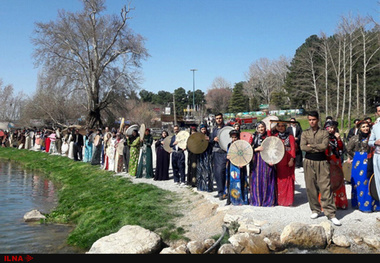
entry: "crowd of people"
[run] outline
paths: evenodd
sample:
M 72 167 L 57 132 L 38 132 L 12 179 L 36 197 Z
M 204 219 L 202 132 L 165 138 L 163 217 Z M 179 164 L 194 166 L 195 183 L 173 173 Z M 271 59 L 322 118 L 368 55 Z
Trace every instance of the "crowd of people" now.
M 338 129 L 338 123 L 330 117 L 326 118 L 324 125 L 321 128 L 318 112 L 309 112 L 307 116 L 310 128 L 303 131 L 294 118 L 290 119 L 290 126 L 283 122 L 277 122 L 274 128 L 268 127 L 262 120 L 256 124 L 256 130 L 249 141 L 253 150 L 253 157 L 248 166 L 239 167 L 230 162 L 229 149 L 231 144 L 240 139 L 240 128 L 237 123 L 229 133 L 231 140 L 226 151 L 222 149 L 219 143 L 218 133 L 225 125 L 222 113 L 215 115 L 215 125 L 211 132 L 205 124 L 190 128 L 190 134 L 197 132 L 203 133 L 208 143 L 207 149 L 202 154 L 194 154 L 186 148 L 179 147 L 176 138 L 181 128 L 176 124 L 170 143 L 171 152 L 164 148 L 164 141 L 169 135 L 168 131 L 163 130 L 159 139 L 154 140 L 149 128 L 145 130 L 144 136 L 140 136 L 138 129 L 134 129 L 131 134 L 127 135 L 127 127 L 121 130 L 108 128 L 82 132 L 75 128 L 63 131 L 59 128 L 52 130 L 25 129 L 2 134 L 0 138 L 3 147 L 16 147 L 20 149 L 27 149 L 65 156 L 74 160 L 98 165 L 103 169 L 118 173 L 125 172 L 138 178 L 151 178 L 155 180 L 169 180 L 169 168 L 171 163 L 174 182 L 180 186 L 188 186 L 195 187 L 200 191 L 216 192 L 215 197 L 226 201 L 226 205 L 246 205 L 272 207 L 277 206 L 292 206 L 294 202 L 295 186 L 295 168 L 304 169 L 306 191 L 312 218 L 316 218 L 324 214 L 336 225 L 341 225 L 335 214 L 337 209 L 348 209 L 348 201 L 344 182 L 334 191 L 331 186 L 331 177 L 338 169 L 342 175 L 343 154 L 347 155 L 346 162 L 352 163 L 351 178 L 351 206 L 365 212 L 380 211 L 379 201 L 370 196 L 368 184 L 371 175 L 375 174 L 375 181 L 380 180 L 380 125 L 374 125 L 371 119 L 355 120 L 355 127 L 348 132 L 347 142 L 343 142 Z M 286 152 L 280 162 L 274 164 L 265 162 L 261 155 L 264 140 L 271 136 L 277 136 L 283 143 Z M 155 149 L 155 170 L 153 163 L 154 159 L 152 148 L 153 144 Z M 380 117 L 380 105 L 376 109 L 376 115 Z M 376 186 L 380 186 L 380 181 Z

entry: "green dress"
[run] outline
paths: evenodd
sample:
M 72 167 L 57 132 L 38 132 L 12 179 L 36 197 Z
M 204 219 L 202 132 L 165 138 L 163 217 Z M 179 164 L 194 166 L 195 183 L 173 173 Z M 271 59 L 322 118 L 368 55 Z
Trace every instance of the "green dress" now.
M 136 176 L 136 178 L 143 178 L 141 177 L 149 178 L 153 178 L 154 174 L 153 173 L 152 150 L 151 147 L 153 143 L 153 139 L 152 135 L 149 134 L 144 136 L 142 151 L 142 153 L 140 159 Z
M 140 149 L 140 138 L 138 137 L 131 142 L 129 138 L 128 141 L 128 145 L 130 146 L 130 150 L 129 169 L 129 174 L 132 176 L 136 176 L 137 169 L 138 165 L 138 161 Z

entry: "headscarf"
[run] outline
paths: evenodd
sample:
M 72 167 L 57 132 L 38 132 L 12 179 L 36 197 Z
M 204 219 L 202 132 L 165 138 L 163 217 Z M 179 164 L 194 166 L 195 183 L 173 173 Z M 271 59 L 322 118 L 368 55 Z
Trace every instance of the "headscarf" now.
M 258 123 L 257 121 L 256 127 L 260 126 L 258 125 L 263 125 L 265 129 L 264 135 L 256 131 L 253 135 L 253 139 L 252 144 L 256 149 L 259 146 L 261 146 L 262 141 L 267 137 L 266 126 L 265 122 L 261 121 L 259 121 Z

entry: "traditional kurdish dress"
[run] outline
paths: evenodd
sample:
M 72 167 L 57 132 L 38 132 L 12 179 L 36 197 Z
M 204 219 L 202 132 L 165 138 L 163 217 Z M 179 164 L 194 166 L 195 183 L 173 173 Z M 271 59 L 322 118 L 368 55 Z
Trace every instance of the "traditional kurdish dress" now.
M 278 205 L 285 206 L 291 206 L 294 201 L 295 177 L 295 166 L 296 148 L 294 136 L 289 134 L 287 131 L 283 133 L 277 133 L 276 136 L 281 139 L 284 144 L 285 148 L 285 154 L 282 160 L 276 165 L 277 187 L 278 194 L 277 195 L 277 201 Z M 293 166 L 289 167 L 288 163 L 292 157 L 294 161 Z
M 213 190 L 212 166 L 211 163 L 212 151 L 212 147 L 210 143 L 206 151 L 200 154 L 199 153 L 199 157 L 197 161 L 197 171 L 196 175 L 197 179 L 197 190 L 201 191 L 205 191 L 212 192 Z
M 236 205 L 248 205 L 248 190 L 247 171 L 247 167 L 245 166 L 241 168 L 237 167 L 228 160 L 227 161 L 227 171 L 226 175 L 227 179 L 226 189 L 228 193 L 228 197 L 231 202 L 231 204 Z M 231 143 L 227 146 L 227 156 L 228 152 Z
M 143 177 L 148 178 L 152 178 L 154 177 L 153 170 L 153 166 L 152 159 L 153 161 L 152 155 L 152 151 L 151 147 L 153 143 L 153 138 L 151 134 L 149 134 L 144 136 L 142 151 L 140 159 L 138 166 L 138 169 L 136 174 L 136 178 L 141 178 Z
M 340 154 L 343 150 L 343 142 L 335 137 L 335 135 L 331 134 L 330 133 L 329 140 L 329 145 L 326 151 L 327 160 L 329 161 L 330 165 L 330 175 L 332 171 L 332 167 L 333 168 L 335 164 L 338 168 L 338 169 L 342 169 L 341 154 Z M 341 187 L 334 191 L 333 192 L 334 199 L 336 207 L 336 208 L 347 209 L 348 205 L 348 201 L 346 195 L 345 184 L 343 183 Z
M 260 152 L 255 152 L 253 158 L 251 165 L 250 192 L 250 204 L 254 206 L 259 206 L 270 207 L 276 205 L 276 184 L 275 171 L 274 167 L 266 163 L 261 157 Z M 257 132 L 253 134 L 253 147 L 256 148 L 260 146 L 262 142 L 266 137 L 266 134 L 262 135 Z
M 132 176 L 136 176 L 137 169 L 138 167 L 138 163 L 140 148 L 140 139 L 138 135 L 136 138 L 129 139 L 128 142 L 128 143 L 130 147 L 130 151 L 129 168 L 128 173 Z
M 162 143 L 166 137 L 162 137 L 155 143 L 156 157 L 156 166 L 154 180 L 169 180 L 169 175 L 170 157 L 170 153 L 169 153 L 163 148 L 163 144 Z
M 369 135 L 364 134 L 359 131 L 359 134 L 352 137 L 349 142 L 347 146 L 347 153 L 350 159 L 353 159 L 352 163 L 351 178 L 352 191 L 351 194 L 351 203 L 353 208 L 357 208 L 363 212 L 367 212 L 380 211 L 380 207 L 379 202 L 372 198 L 369 192 L 369 181 L 370 177 L 373 173 L 373 164 L 372 160 L 373 156 L 373 148 L 368 146 Z

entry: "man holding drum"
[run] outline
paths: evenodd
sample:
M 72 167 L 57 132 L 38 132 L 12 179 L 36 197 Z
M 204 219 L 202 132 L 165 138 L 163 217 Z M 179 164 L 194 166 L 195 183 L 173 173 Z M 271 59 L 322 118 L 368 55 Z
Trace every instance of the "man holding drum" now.
M 327 131 L 320 128 L 318 124 L 319 120 L 319 116 L 318 112 L 313 111 L 308 113 L 308 119 L 310 128 L 302 133 L 300 146 L 302 150 L 306 152 L 304 163 L 304 172 L 307 194 L 310 208 L 312 212 L 311 218 L 316 219 L 321 212 L 321 205 L 324 212 L 324 213 L 333 224 L 339 226 L 341 225 L 340 221 L 335 217 L 336 208 L 333 197 L 333 193 L 331 189 L 329 166 L 325 152 L 329 144 L 329 135 Z M 321 195 L 321 204 L 318 201 L 319 192 Z

